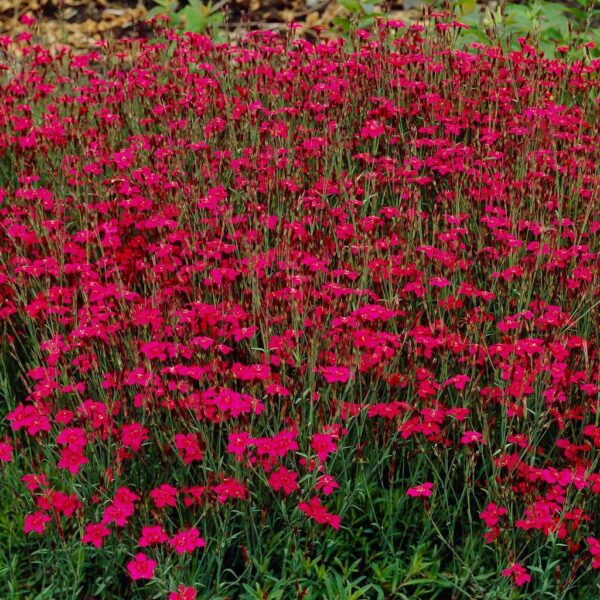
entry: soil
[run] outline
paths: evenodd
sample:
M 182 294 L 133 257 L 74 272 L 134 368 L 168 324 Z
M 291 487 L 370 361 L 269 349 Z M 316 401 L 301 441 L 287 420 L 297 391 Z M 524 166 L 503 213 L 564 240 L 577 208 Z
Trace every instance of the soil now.
M 19 21 L 23 15 L 33 16 L 38 22 L 34 29 L 36 38 L 50 44 L 68 44 L 77 48 L 89 48 L 98 40 L 138 37 L 145 37 L 151 34 L 151 30 L 145 23 L 149 12 L 156 4 L 151 0 L 0 0 L 0 35 L 16 36 L 27 27 Z M 294 21 L 302 24 L 305 31 L 319 26 L 335 29 L 334 18 L 350 15 L 336 0 L 224 0 L 218 10 L 223 12 L 225 30 L 234 36 L 254 28 L 271 29 L 285 29 L 287 23 Z M 386 15 L 406 21 L 414 21 L 420 17 L 421 11 L 418 7 L 419 0 L 383 0 L 379 7 Z M 179 2 L 180 8 L 186 3 Z

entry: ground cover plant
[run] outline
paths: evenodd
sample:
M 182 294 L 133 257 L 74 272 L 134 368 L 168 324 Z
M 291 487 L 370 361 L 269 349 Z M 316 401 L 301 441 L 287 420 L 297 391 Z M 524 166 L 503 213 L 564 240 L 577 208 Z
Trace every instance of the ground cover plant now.
M 0 39 L 3 50 L 0 101 L 0 390 L 4 420 L 0 441 L 0 597 L 5 598 L 541 598 L 592 598 L 600 595 L 600 523 L 598 302 L 600 209 L 599 62 L 578 48 L 578 58 L 547 59 L 523 38 L 517 51 L 473 43 L 466 52 L 453 47 L 463 25 L 442 11 L 418 26 L 388 21 L 372 32 L 358 31 L 348 40 L 309 41 L 267 32 L 253 32 L 238 44 L 218 44 L 206 36 L 162 31 L 154 41 L 130 41 L 127 53 L 104 43 L 82 56 L 33 44 L 29 35 Z

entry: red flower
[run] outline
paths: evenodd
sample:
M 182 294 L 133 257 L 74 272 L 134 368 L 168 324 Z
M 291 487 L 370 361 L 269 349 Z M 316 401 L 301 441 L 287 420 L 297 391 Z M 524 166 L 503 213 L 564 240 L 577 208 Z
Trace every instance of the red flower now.
M 142 534 L 138 541 L 139 546 L 143 547 L 147 547 L 151 545 L 164 543 L 169 540 L 169 537 L 164 530 L 161 525 L 156 525 L 152 526 L 146 526 L 142 528 Z
M 299 489 L 297 481 L 298 477 L 298 473 L 294 471 L 290 471 L 286 467 L 282 467 L 270 474 L 268 481 L 269 485 L 276 491 L 282 490 L 286 496 Z
M 326 495 L 330 495 L 336 489 L 340 487 L 338 483 L 337 483 L 332 475 L 324 474 L 318 478 L 314 488 L 318 491 L 322 491 Z
M 312 518 L 320 524 L 327 524 L 337 530 L 340 528 L 340 516 L 329 513 L 321 503 L 318 497 L 314 496 L 308 503 L 302 502 L 298 503 L 298 508 L 308 516 Z
M 519 563 L 515 563 L 502 571 L 502 575 L 506 577 L 511 577 L 514 584 L 520 587 L 521 586 L 531 581 L 531 577 L 528 573 L 526 568 Z
M 373 139 L 385 134 L 385 128 L 380 122 L 373 120 L 366 120 L 360 131 L 360 135 L 362 139 Z
M 110 535 L 111 531 L 108 527 L 102 523 L 89 523 L 81 540 L 85 543 L 94 545 L 96 548 L 100 548 L 104 542 L 104 538 Z
M 34 532 L 39 534 L 43 534 L 46 528 L 46 524 L 51 521 L 51 517 L 45 513 L 40 511 L 30 514 L 26 515 L 24 523 L 24 533 L 28 534 Z
M 69 446 L 75 449 L 77 448 L 82 449 L 86 446 L 87 442 L 85 431 L 80 428 L 66 428 L 58 435 L 56 440 L 59 445 Z
M 189 464 L 195 461 L 202 461 L 202 453 L 200 449 L 199 443 L 196 435 L 192 433 L 184 434 L 179 433 L 175 435 L 175 445 L 185 464 Z
M 183 585 L 179 585 L 176 591 L 171 592 L 168 597 L 168 600 L 196 600 L 196 590 L 192 587 L 187 587 Z
M 484 521 L 487 527 L 493 527 L 497 525 L 500 517 L 506 515 L 507 511 L 504 507 L 500 507 L 493 503 L 489 503 L 486 508 L 479 514 Z
M 177 502 L 178 489 L 168 484 L 163 484 L 156 488 L 150 491 L 150 496 L 158 509 L 168 506 L 175 507 Z
M 600 541 L 593 537 L 587 537 L 586 540 L 588 544 L 590 553 L 593 559 L 592 564 L 593 569 L 600 569 Z
M 428 497 L 432 495 L 433 483 L 426 482 L 413 487 L 409 488 L 406 493 L 409 497 Z
M 139 423 L 126 424 L 121 427 L 121 440 L 124 446 L 130 448 L 135 452 L 139 450 L 143 442 L 149 440 L 148 430 Z
M 482 438 L 482 434 L 478 432 L 474 431 L 465 431 L 460 440 L 462 444 L 466 445 L 474 443 L 479 443 L 477 442 L 485 443 Z
M 7 441 L 3 442 L 0 442 L 0 461 L 7 462 L 11 462 L 13 459 L 13 446 Z
M 338 382 L 343 383 L 347 382 L 350 378 L 351 372 L 348 367 L 340 366 L 334 366 L 332 367 L 322 367 L 320 371 L 325 379 L 329 383 L 333 383 Z
M 146 579 L 151 579 L 154 575 L 155 568 L 157 564 L 156 561 L 149 558 L 143 553 L 137 553 L 133 561 L 132 559 L 127 565 L 127 568 L 133 580 Z
M 331 435 L 327 434 L 315 434 L 312 436 L 311 447 L 316 453 L 319 459 L 323 462 L 328 458 L 329 454 L 336 451 L 336 446 Z
M 214 486 L 213 489 L 217 496 L 218 503 L 224 503 L 228 498 L 241 499 L 246 499 L 248 491 L 244 485 L 232 478 L 225 478 L 222 483 Z
M 169 544 L 175 549 L 178 554 L 189 553 L 193 552 L 197 548 L 204 547 L 206 544 L 204 539 L 200 537 L 200 533 L 197 528 L 192 528 L 180 532 L 174 536 L 169 540 Z
M 74 446 L 67 446 L 61 450 L 61 457 L 58 463 L 58 467 L 64 469 L 69 470 L 74 476 L 78 472 L 81 466 L 88 463 L 89 461 L 83 453 L 82 447 Z
M 237 458 L 241 458 L 246 450 L 247 446 L 252 442 L 252 438 L 251 438 L 249 433 L 245 432 L 234 432 L 229 435 L 228 443 L 227 448 L 227 452 L 235 454 Z

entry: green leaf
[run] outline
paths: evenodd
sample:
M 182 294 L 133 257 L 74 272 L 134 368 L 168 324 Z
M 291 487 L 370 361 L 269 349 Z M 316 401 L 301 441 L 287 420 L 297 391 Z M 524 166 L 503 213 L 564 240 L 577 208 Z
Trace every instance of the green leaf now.
M 361 10 L 361 5 L 359 1 L 360 0 L 339 0 L 339 4 L 340 4 L 347 10 L 351 12 L 360 12 Z
M 463 16 L 468 15 L 474 11 L 477 7 L 477 0 L 461 0 L 460 5 L 460 11 Z
M 373 15 L 376 11 L 376 9 L 375 5 L 364 2 L 360 2 L 360 5 L 363 13 L 367 15 Z
M 342 29 L 344 33 L 347 33 L 350 29 L 352 25 L 352 23 L 349 18 L 341 17 L 336 17 L 333 19 L 333 23 Z
M 358 24 L 358 28 L 363 29 L 367 29 L 374 25 L 376 21 L 376 18 L 370 16 L 366 18 L 361 20 Z

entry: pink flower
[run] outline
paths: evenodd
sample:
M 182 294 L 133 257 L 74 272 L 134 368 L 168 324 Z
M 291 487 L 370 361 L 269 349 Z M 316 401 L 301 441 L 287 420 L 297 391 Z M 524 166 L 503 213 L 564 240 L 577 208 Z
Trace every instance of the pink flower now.
M 428 497 L 432 495 L 433 483 L 426 482 L 413 487 L 409 488 L 405 494 L 411 497 Z
M 480 513 L 480 516 L 485 523 L 487 527 L 493 527 L 497 525 L 500 517 L 507 514 L 506 508 L 498 506 L 494 503 L 489 503 L 485 509 Z
M 197 548 L 204 547 L 206 544 L 204 539 L 200 537 L 200 533 L 197 528 L 192 528 L 180 532 L 174 536 L 169 540 L 169 544 L 174 548 L 178 554 L 189 553 L 193 552 Z
M 0 461 L 7 462 L 11 462 L 13 459 L 13 446 L 7 441 L 3 442 L 0 442 Z
M 133 515 L 135 510 L 135 503 L 139 500 L 139 496 L 126 487 L 121 487 L 117 489 L 113 502 L 105 508 L 102 522 L 105 524 L 114 523 L 118 526 L 123 527 L 127 524 L 127 519 Z
M 34 512 L 36 513 L 29 514 L 25 516 L 24 525 L 24 533 L 28 534 L 34 532 L 38 534 L 43 534 L 46 528 L 46 524 L 51 521 L 51 517 L 45 513 L 41 511 Z
M 276 491 L 282 490 L 286 496 L 299 489 L 297 481 L 298 477 L 298 473 L 294 471 L 290 471 L 286 467 L 282 467 L 270 474 L 268 481 L 269 485 Z
M 20 17 L 19 22 L 27 26 L 31 26 L 35 24 L 36 23 L 36 19 L 28 14 L 25 14 Z
M 196 590 L 192 587 L 187 587 L 183 585 L 179 585 L 176 591 L 171 592 L 168 597 L 168 600 L 196 600 Z
M 600 541 L 593 537 L 587 537 L 586 542 L 588 543 L 589 549 L 593 559 L 592 564 L 593 569 L 600 569 Z
M 482 434 L 478 432 L 474 431 L 465 431 L 460 440 L 462 444 L 466 445 L 479 442 L 484 443 L 482 439 Z
M 385 134 L 385 127 L 379 122 L 375 120 L 366 120 L 360 130 L 360 135 L 362 139 L 373 139 Z
M 87 444 L 85 431 L 80 428 L 76 427 L 74 428 L 68 428 L 63 430 L 57 437 L 56 442 L 60 445 L 72 447 L 74 449 L 78 448 L 83 449 Z
M 237 458 L 241 458 L 246 450 L 247 446 L 251 443 L 252 440 L 248 432 L 234 432 L 229 435 L 227 448 L 227 452 L 235 454 Z
M 58 468 L 69 470 L 74 476 L 78 472 L 81 466 L 88 463 L 89 461 L 83 453 L 82 447 L 77 446 L 67 446 L 61 450 L 61 457 L 58 463 Z
M 506 577 L 511 577 L 514 584 L 520 587 L 521 586 L 531 581 L 531 577 L 528 573 L 526 568 L 519 563 L 515 563 L 502 571 L 502 575 Z
M 333 383 L 338 382 L 343 383 L 347 382 L 350 378 L 351 373 L 349 367 L 339 366 L 340 367 L 335 366 L 331 367 L 324 367 L 320 369 L 320 371 L 325 379 L 329 383 Z
M 451 283 L 447 278 L 443 277 L 432 277 L 429 281 L 429 285 L 433 287 L 443 288 L 448 286 L 452 284 Z
M 156 562 L 148 557 L 143 553 L 137 553 L 133 561 L 132 559 L 127 565 L 127 568 L 133 580 L 146 579 L 151 579 L 154 575 L 154 571 L 157 564 Z
M 175 445 L 179 452 L 179 453 L 185 464 L 189 464 L 195 461 L 201 461 L 203 457 L 197 437 L 195 434 L 191 433 L 185 434 L 179 433 L 175 435 Z
M 312 436 L 311 447 L 316 453 L 319 459 L 323 462 L 328 458 L 329 454 L 336 451 L 336 446 L 331 435 L 327 434 L 315 434 Z
M 138 541 L 138 545 L 141 547 L 147 547 L 151 545 L 164 543 L 169 540 L 169 537 L 164 530 L 161 525 L 156 525 L 152 526 L 146 526 L 142 528 L 142 534 Z
M 239 499 L 244 499 L 247 497 L 248 491 L 244 485 L 232 478 L 225 478 L 222 483 L 214 486 L 213 490 L 217 495 L 217 501 L 220 503 L 224 503 L 228 498 Z
M 340 487 L 338 483 L 335 481 L 334 477 L 328 474 L 324 474 L 318 478 L 314 488 L 318 491 L 322 491 L 325 495 L 329 495 L 336 489 Z
M 49 483 L 47 476 L 44 474 L 30 474 L 24 475 L 21 479 L 25 484 L 27 489 L 32 492 L 34 492 L 42 487 L 48 487 Z
M 167 506 L 176 507 L 177 501 L 178 489 L 168 484 L 163 484 L 156 488 L 150 491 L 150 495 L 157 509 L 163 508 Z
M 102 523 L 89 523 L 82 538 L 83 543 L 94 545 L 96 548 L 100 548 L 103 544 L 104 538 L 110 535 L 111 531 L 107 526 Z
M 337 530 L 340 528 L 340 516 L 332 514 L 327 511 L 325 506 L 322 505 L 318 497 L 314 496 L 309 503 L 301 502 L 298 504 L 298 508 L 308 516 L 314 519 L 318 524 L 326 524 Z
M 143 442 L 148 440 L 148 430 L 139 423 L 135 422 L 136 423 L 126 424 L 121 427 L 121 440 L 124 446 L 131 448 L 134 452 L 138 452 Z

